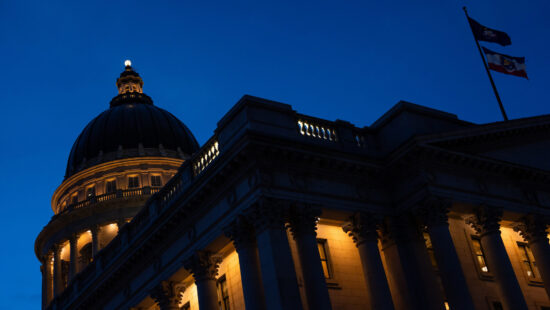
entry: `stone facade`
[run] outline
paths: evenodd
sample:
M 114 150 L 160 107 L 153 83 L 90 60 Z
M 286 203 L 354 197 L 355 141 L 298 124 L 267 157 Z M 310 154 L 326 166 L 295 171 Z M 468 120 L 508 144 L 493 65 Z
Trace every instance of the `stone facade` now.
M 545 310 L 550 308 L 548 293 L 550 260 L 547 222 L 550 215 L 550 174 L 547 170 L 546 153 L 550 151 L 550 115 L 479 125 L 459 120 L 454 115 L 405 102 L 400 102 L 371 126 L 358 128 L 344 121 L 332 122 L 298 114 L 288 105 L 246 95 L 220 120 L 214 136 L 196 153 L 180 167 L 176 175 L 144 204 L 141 210 L 95 258 L 85 269 L 75 275 L 67 287 L 53 287 L 55 298 L 43 305 L 48 309 L 264 309 L 268 310 L 309 309 L 468 309 Z M 45 291 L 50 291 L 55 279 L 45 284 Z

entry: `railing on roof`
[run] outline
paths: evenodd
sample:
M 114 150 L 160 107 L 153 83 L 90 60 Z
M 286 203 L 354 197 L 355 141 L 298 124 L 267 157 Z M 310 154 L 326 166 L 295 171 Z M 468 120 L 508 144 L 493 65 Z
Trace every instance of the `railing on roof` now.
M 194 176 L 199 175 L 219 154 L 219 149 L 218 142 L 215 136 L 209 140 L 192 160 L 193 170 Z
M 301 135 L 333 142 L 337 142 L 338 138 L 335 125 L 333 122 L 328 121 L 303 115 L 298 115 L 298 119 L 297 123 L 298 127 L 298 131 Z
M 65 206 L 61 210 L 57 215 L 61 214 L 65 212 L 74 210 L 89 206 L 101 202 L 103 202 L 119 198 L 123 198 L 143 196 L 148 196 L 158 192 L 161 189 L 158 187 L 144 187 L 140 188 L 135 188 L 131 189 L 121 190 L 120 189 L 115 192 L 89 197 L 88 199 Z

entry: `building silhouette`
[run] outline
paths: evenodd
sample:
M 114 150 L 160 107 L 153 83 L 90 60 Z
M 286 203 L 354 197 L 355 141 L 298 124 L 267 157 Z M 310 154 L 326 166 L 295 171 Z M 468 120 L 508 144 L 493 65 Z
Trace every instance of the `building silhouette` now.
M 55 214 L 37 238 L 34 250 L 42 263 L 44 309 L 186 309 L 198 310 L 271 309 L 434 309 L 550 310 L 550 245 L 547 231 L 550 215 L 550 115 L 475 125 L 448 113 L 405 102 L 398 103 L 372 125 L 360 128 L 345 121 L 329 121 L 297 113 L 289 105 L 245 95 L 218 123 L 214 134 L 200 149 L 191 132 L 171 114 L 153 105 L 151 99 L 142 92 L 143 81 L 128 63 L 117 82 L 119 94 L 111 101 L 110 108 L 91 121 L 79 136 L 71 151 L 64 181 L 54 193 L 51 204 Z

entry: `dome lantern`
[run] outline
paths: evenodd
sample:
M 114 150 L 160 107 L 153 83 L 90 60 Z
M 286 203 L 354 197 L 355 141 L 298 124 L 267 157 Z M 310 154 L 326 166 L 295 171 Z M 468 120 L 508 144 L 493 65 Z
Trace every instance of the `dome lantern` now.
M 116 82 L 119 94 L 124 94 L 134 92 L 143 93 L 143 81 L 137 72 L 133 70 L 131 61 L 127 59 L 124 63 L 125 65 L 125 69 L 120 75 Z

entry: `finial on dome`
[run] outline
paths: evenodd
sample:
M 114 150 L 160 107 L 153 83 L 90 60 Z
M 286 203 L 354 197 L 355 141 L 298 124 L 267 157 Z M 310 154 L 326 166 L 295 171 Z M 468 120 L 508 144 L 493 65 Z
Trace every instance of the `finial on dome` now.
M 130 60 L 125 60 L 124 63 L 125 67 L 131 67 L 132 64 Z

